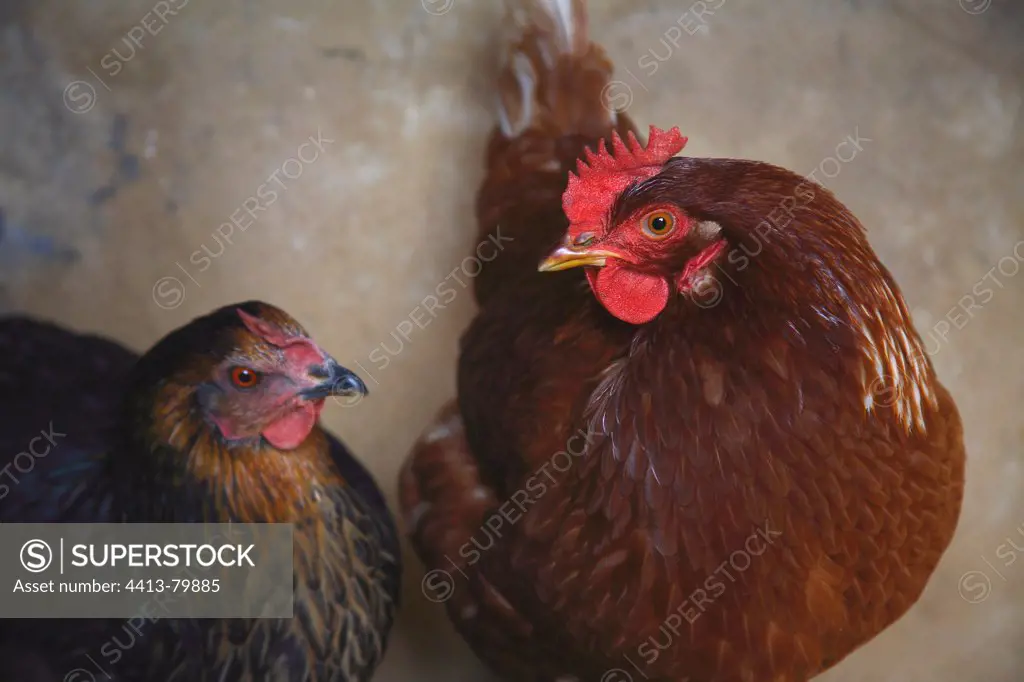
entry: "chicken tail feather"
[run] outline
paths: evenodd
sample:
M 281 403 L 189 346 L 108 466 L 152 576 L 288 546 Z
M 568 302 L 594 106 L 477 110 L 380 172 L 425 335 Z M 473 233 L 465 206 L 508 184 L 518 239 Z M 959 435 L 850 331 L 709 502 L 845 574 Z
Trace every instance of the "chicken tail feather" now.
M 503 65 L 497 79 L 498 123 L 486 149 L 486 176 L 476 199 L 480 241 L 493 240 L 500 231 L 503 253 L 474 280 L 474 294 L 481 305 L 495 292 L 507 287 L 519 287 L 518 278 L 536 274 L 538 263 L 564 235 L 566 227 L 561 200 L 570 172 L 577 169 L 577 161 L 587 148 L 596 149 L 601 139 L 610 140 L 614 131 L 624 138 L 636 129 L 626 115 L 611 105 L 612 66 L 603 49 L 589 39 L 585 0 L 505 0 L 511 37 L 505 42 Z
M 609 81 L 613 68 L 602 48 L 589 41 L 585 0 L 507 0 L 506 5 L 512 34 L 507 44 L 503 68 L 498 80 L 498 113 L 501 133 L 508 138 L 515 138 L 532 129 L 552 137 L 580 135 L 593 139 L 605 137 L 618 123 L 618 115 L 607 100 Z

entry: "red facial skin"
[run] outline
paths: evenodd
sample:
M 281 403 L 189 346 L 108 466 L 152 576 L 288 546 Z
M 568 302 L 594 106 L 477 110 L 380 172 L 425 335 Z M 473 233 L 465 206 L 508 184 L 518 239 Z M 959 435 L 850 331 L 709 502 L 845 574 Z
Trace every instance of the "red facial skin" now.
M 327 362 L 330 357 L 305 335 L 289 332 L 271 323 L 238 310 L 239 314 L 248 330 L 255 336 L 254 343 L 228 358 L 217 368 L 214 383 L 219 390 L 206 406 L 208 414 L 226 440 L 245 440 L 260 436 L 278 450 L 291 450 L 301 445 L 315 427 L 324 403 L 324 399 L 310 400 L 300 395 L 303 390 L 316 386 L 322 378 L 310 376 L 311 369 Z M 254 386 L 241 386 L 232 378 L 232 369 L 244 367 L 258 373 L 259 379 Z
M 702 269 L 708 266 L 725 249 L 725 240 L 719 240 L 688 260 L 679 272 L 672 272 L 679 267 L 671 262 L 671 257 L 689 236 L 695 222 L 677 207 L 670 205 L 653 205 L 617 224 L 607 236 L 594 244 L 593 248 L 618 254 L 617 258 L 608 258 L 605 267 L 587 269 L 587 276 L 595 295 L 605 308 L 619 319 L 632 324 L 642 324 L 654 319 L 665 307 L 672 293 L 689 291 Z M 672 217 L 673 226 L 667 234 L 660 236 L 654 235 L 644 228 L 651 216 L 666 214 Z
M 677 127 L 665 132 L 652 126 L 648 146 L 642 147 L 631 133 L 625 143 L 617 135 L 613 137 L 611 154 L 601 143 L 596 153 L 588 151 L 578 165 L 578 175 L 571 174 L 563 199 L 563 209 L 570 221 L 566 239 L 568 247 L 584 251 L 597 250 L 610 254 L 603 267 L 587 267 L 587 276 L 596 297 L 611 314 L 628 323 L 641 324 L 651 321 L 663 310 L 672 294 L 689 290 L 702 269 L 708 266 L 724 250 L 724 240 L 711 244 L 681 265 L 672 258 L 690 234 L 697 222 L 673 204 L 652 204 L 634 212 L 626 218 L 610 224 L 610 219 L 616 200 L 628 187 L 657 175 L 666 161 L 681 150 L 686 142 Z M 645 225 L 652 215 L 671 216 L 672 227 L 664 234 L 653 234 Z

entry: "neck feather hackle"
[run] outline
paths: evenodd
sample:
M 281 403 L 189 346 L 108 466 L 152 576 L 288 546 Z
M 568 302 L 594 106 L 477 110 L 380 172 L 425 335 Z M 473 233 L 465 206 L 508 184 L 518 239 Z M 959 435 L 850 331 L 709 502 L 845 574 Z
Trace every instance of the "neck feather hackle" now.
M 342 482 L 330 458 L 330 446 L 325 432 L 317 425 L 299 448 L 284 453 L 257 437 L 248 442 L 227 444 L 201 415 L 192 388 L 165 382 L 143 402 L 154 408 L 137 410 L 126 433 L 130 434 L 112 459 L 114 475 L 119 482 L 118 504 L 128 516 L 140 521 L 195 522 L 288 523 L 316 515 L 316 502 L 324 491 Z

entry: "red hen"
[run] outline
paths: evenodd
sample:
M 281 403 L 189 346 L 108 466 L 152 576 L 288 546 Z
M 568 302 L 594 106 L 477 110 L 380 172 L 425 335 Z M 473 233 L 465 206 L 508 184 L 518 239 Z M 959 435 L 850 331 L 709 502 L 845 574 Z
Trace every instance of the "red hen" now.
M 520 1 L 512 13 L 521 33 L 510 50 L 500 81 L 501 124 L 492 137 L 477 207 L 481 236 L 500 229 L 514 241 L 475 281 L 480 312 L 462 340 L 457 400 L 418 443 L 401 474 L 401 499 L 412 542 L 430 570 L 423 588 L 436 591 L 442 569 L 455 581 L 444 597 L 453 622 L 481 658 L 508 680 L 804 681 L 831 667 L 894 622 L 917 600 L 953 535 L 961 505 L 965 456 L 960 418 L 949 394 L 938 381 L 895 282 L 872 250 L 857 219 L 826 189 L 779 167 L 753 161 L 675 157 L 685 142 L 677 130 L 653 130 L 645 147 L 636 141 L 630 120 L 602 106 L 612 67 L 587 34 L 582 1 Z

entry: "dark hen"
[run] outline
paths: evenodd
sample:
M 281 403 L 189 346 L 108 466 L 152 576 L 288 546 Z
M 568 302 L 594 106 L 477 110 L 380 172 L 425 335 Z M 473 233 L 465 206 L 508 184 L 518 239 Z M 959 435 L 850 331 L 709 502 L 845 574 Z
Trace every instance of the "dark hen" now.
M 94 670 L 97 664 L 118 680 L 178 680 L 367 681 L 383 655 L 398 600 L 400 573 L 399 547 L 393 521 L 373 479 L 340 442 L 315 423 L 326 397 L 366 391 L 361 381 L 323 352 L 288 314 L 264 303 L 250 302 L 224 307 L 169 334 L 141 358 L 112 342 L 25 318 L 0 319 L 0 451 L 13 457 L 0 487 L 0 522 L 261 522 L 294 524 L 295 614 L 294 619 L 232 620 L 164 620 L 145 629 L 127 653 L 103 644 L 135 638 L 123 621 L 2 621 L 3 651 L 14 653 L 3 678 L 26 682 L 62 678 L 74 669 Z M 235 390 L 232 371 L 242 365 L 261 377 L 258 391 Z

